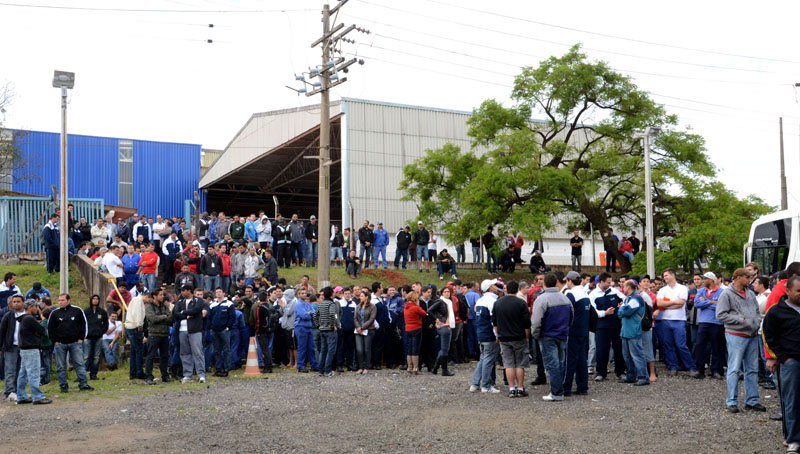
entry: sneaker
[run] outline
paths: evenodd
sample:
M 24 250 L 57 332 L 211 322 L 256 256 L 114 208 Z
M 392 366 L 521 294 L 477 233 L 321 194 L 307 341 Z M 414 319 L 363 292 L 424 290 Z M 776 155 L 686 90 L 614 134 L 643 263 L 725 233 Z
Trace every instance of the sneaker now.
M 480 387 L 475 385 L 471 385 L 468 392 L 475 393 L 479 391 L 480 391 Z
M 745 405 L 745 410 L 752 411 L 762 412 L 766 412 L 766 409 L 762 404 L 758 403 L 754 405 Z
M 800 443 L 792 443 L 788 445 L 786 453 L 800 453 Z
M 154 380 L 150 379 L 148 379 L 144 382 L 148 385 L 154 385 L 156 384 Z
M 68 393 L 69 391 L 69 387 L 67 386 L 60 386 L 60 392 L 63 393 Z
M 564 396 L 555 396 L 551 393 L 547 395 L 542 397 L 542 400 L 545 401 L 562 401 L 564 400 Z
M 184 377 L 183 379 L 182 377 L 181 383 L 183 384 L 187 383 L 191 383 L 192 382 L 192 378 L 188 377 Z
M 606 378 L 600 375 L 596 375 L 598 376 L 595 376 L 594 381 L 599 382 L 606 380 L 604 379 Z
M 485 393 L 496 394 L 501 392 L 501 391 L 493 386 L 488 387 L 490 388 L 481 388 L 481 393 Z
M 650 381 L 648 380 L 641 380 L 634 383 L 634 386 L 646 386 L 650 384 Z
M 458 278 L 456 274 L 453 274 L 451 275 L 452 279 L 457 280 Z
M 441 280 L 443 280 L 443 275 L 440 275 L 439 278 Z
M 92 387 L 87 385 L 88 386 L 81 387 L 80 386 L 79 391 L 92 391 L 96 390 Z
M 52 400 L 45 398 L 39 400 L 33 401 L 33 405 L 41 405 L 48 404 L 52 403 Z
M 776 388 L 775 384 L 771 381 L 766 381 L 768 382 L 762 382 L 760 386 L 765 389 L 770 390 L 775 390 Z
M 28 404 L 32 403 L 32 399 L 28 398 L 24 399 L 20 399 L 16 400 L 16 404 L 19 405 L 24 404 Z
M 335 375 L 333 371 L 326 373 L 325 376 L 328 377 L 334 377 L 336 374 Z
M 204 383 L 206 382 L 206 378 L 207 377 L 203 376 L 199 378 L 199 383 Z
M 16 402 L 17 400 L 17 394 L 13 392 L 12 392 L 8 394 L 7 399 L 8 401 L 12 402 Z
M 738 407 L 739 406 L 734 405 L 731 405 L 727 407 L 727 411 L 732 414 L 740 413 L 738 412 L 740 411 Z
M 510 398 L 514 398 L 518 397 L 517 392 L 515 389 L 511 389 L 510 391 L 509 389 L 508 396 Z
M 516 390 L 517 394 L 517 397 L 527 397 L 529 396 L 528 392 L 523 389 L 518 389 Z

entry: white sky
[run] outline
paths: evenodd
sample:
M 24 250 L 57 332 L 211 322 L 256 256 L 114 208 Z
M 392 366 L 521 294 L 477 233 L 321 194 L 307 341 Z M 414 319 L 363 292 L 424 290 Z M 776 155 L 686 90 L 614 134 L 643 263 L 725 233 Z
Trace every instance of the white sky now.
M 800 14 L 800 1 L 777 1 L 762 9 L 752 2 L 710 2 L 574 1 L 570 2 L 438 0 L 351 0 L 343 7 L 338 20 L 368 28 L 373 34 L 350 33 L 358 44 L 346 44 L 343 51 L 364 57 L 367 65 L 351 67 L 347 83 L 334 89 L 333 100 L 342 96 L 470 111 L 488 97 L 507 102 L 511 84 L 521 65 L 536 65 L 542 58 L 565 53 L 569 45 L 581 42 L 586 53 L 633 77 L 637 84 L 707 139 L 708 155 L 720 170 L 719 178 L 742 196 L 752 192 L 774 205 L 780 204 L 778 116 L 783 115 L 790 209 L 800 208 L 800 186 L 793 183 L 800 174 L 800 105 L 793 84 L 800 81 L 800 55 L 797 51 L 796 19 Z M 321 34 L 320 0 L 267 1 L 183 0 L 164 1 L 98 0 L 12 0 L 0 5 L 0 41 L 4 54 L 0 69 L 0 83 L 11 82 L 18 96 L 4 117 L 9 127 L 59 132 L 59 91 L 50 85 L 54 68 L 77 73 L 69 108 L 70 133 L 201 144 L 207 148 L 223 148 L 253 113 L 320 102 L 317 97 L 298 96 L 284 86 L 297 86 L 293 75 L 319 63 L 319 51 L 309 46 Z M 211 11 L 215 12 L 131 12 L 18 7 L 13 4 L 102 8 Z M 575 31 L 595 32 L 712 52 L 698 52 Z M 717 53 L 733 54 L 759 58 L 728 56 Z M 532 21 L 574 29 L 545 26 Z

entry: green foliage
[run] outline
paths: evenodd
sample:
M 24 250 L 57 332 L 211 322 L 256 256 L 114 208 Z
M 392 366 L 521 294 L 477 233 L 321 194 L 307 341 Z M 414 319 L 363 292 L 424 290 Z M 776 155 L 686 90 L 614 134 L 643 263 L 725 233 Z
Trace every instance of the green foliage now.
M 400 187 L 405 194 L 404 199 L 419 203 L 421 220 L 440 227 L 449 239 L 460 241 L 482 234 L 490 223 L 535 238 L 552 225 L 556 216 L 569 219 L 571 225 L 593 223 L 607 244 L 613 243 L 606 230 L 612 225 L 640 225 L 644 222 L 643 191 L 643 148 L 635 133 L 649 126 L 661 127 L 662 131 L 652 150 L 654 197 L 657 216 L 670 217 L 677 202 L 670 190 L 692 181 L 692 176 L 712 176 L 714 168 L 705 156 L 703 137 L 674 129 L 678 118 L 668 114 L 626 76 L 615 72 L 605 62 L 592 62 L 575 46 L 563 56 L 549 58 L 535 67 L 525 67 L 516 79 L 512 93 L 513 106 L 507 107 L 492 99 L 483 102 L 468 121 L 473 151 L 463 152 L 453 145 L 426 152 L 426 156 L 407 166 Z M 538 122 L 531 121 L 532 116 L 546 120 Z M 621 258 L 624 270 L 628 265 L 627 260 Z M 477 150 L 486 152 L 479 157 L 474 154 Z

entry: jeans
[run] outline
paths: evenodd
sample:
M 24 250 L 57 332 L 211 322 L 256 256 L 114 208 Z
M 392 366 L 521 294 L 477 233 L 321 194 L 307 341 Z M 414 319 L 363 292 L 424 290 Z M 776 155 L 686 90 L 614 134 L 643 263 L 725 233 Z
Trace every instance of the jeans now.
M 738 372 L 744 371 L 744 380 L 745 401 L 746 405 L 754 405 L 759 403 L 758 382 L 758 341 L 756 337 L 742 337 L 726 333 L 725 336 L 727 342 L 728 358 L 727 383 L 728 393 L 726 403 L 727 406 L 734 406 L 738 405 L 738 383 L 739 381 Z
M 151 291 L 154 290 L 154 289 L 157 284 L 157 279 L 156 274 L 150 273 L 142 275 L 142 279 L 146 288 L 147 289 Z
M 100 354 L 102 350 L 102 341 L 101 337 L 96 339 L 85 339 L 82 344 L 83 346 L 84 360 L 88 371 L 91 377 L 97 377 L 100 360 Z
M 723 374 L 723 364 L 725 344 L 724 329 L 723 325 L 712 323 L 700 323 L 698 327 L 697 335 L 694 352 L 694 360 L 696 368 L 700 371 L 703 372 L 710 356 L 711 358 L 709 370 L 712 373 Z
M 129 376 L 131 379 L 143 376 L 144 375 L 143 366 L 144 349 L 143 342 L 143 331 L 139 331 L 136 329 L 125 329 L 125 335 L 131 346 L 130 350 L 129 369 Z
M 449 325 L 440 328 L 436 328 L 437 333 L 440 339 L 440 347 L 439 354 L 443 359 L 443 361 L 447 361 L 448 356 L 451 342 L 452 331 Z
M 352 330 L 344 330 L 340 329 L 338 332 L 337 353 L 337 361 L 338 367 L 342 368 L 346 366 L 349 367 L 354 367 L 356 359 L 355 356 L 355 335 Z
M 480 247 L 472 247 L 472 251 L 473 263 L 479 263 L 480 261 Z
M 643 331 L 642 338 L 642 345 L 645 357 L 646 362 L 655 362 L 654 352 L 653 337 L 653 328 L 647 331 Z
M 588 392 L 587 345 L 588 341 L 588 337 L 569 336 L 567 343 L 567 356 L 564 379 L 564 394 L 571 394 L 572 390 L 573 376 L 576 384 L 576 392 L 580 393 L 584 393 Z
M 224 371 L 228 370 L 228 366 L 230 363 L 231 349 L 230 330 L 224 330 L 220 332 L 212 331 L 213 355 L 213 361 L 214 365 L 218 371 Z
M 336 260 L 334 259 L 339 258 L 341 260 L 345 259 L 344 258 L 343 251 L 341 247 L 331 247 L 330 258 L 331 261 Z
M 314 355 L 317 363 L 321 370 L 322 363 L 321 362 L 321 345 L 322 341 L 319 329 L 315 328 L 312 328 L 312 332 L 314 349 Z
M 467 346 L 468 354 L 470 358 L 475 358 L 479 357 L 480 353 L 480 348 L 479 344 L 477 340 L 477 331 L 474 318 L 468 321 L 467 328 Z
M 631 252 L 629 252 L 625 251 L 627 252 L 622 252 L 622 255 L 626 257 L 629 261 L 629 262 L 633 263 L 634 259 L 634 254 Z
M 366 267 L 370 266 L 369 265 L 370 258 L 372 258 L 373 252 L 373 245 L 366 246 L 362 243 L 360 243 L 359 258 L 362 264 Z
M 294 262 L 295 260 L 299 265 L 305 254 L 301 242 L 291 242 L 290 261 Z
M 467 262 L 466 261 L 466 256 L 464 247 L 462 245 L 456 248 L 456 262 L 461 263 Z
M 426 260 L 429 258 L 427 245 L 417 245 L 416 248 L 416 255 L 417 261 L 421 261 Z
M 472 382 L 472 385 L 476 386 L 481 385 L 484 389 L 494 385 L 494 381 L 491 374 L 494 372 L 496 359 L 499 353 L 499 344 L 493 341 L 491 342 L 482 342 L 479 344 L 480 352 L 480 358 L 476 367 Z
M 795 359 L 790 359 L 787 363 L 779 364 L 778 372 L 781 394 L 781 399 L 786 431 L 786 442 L 790 444 L 795 443 L 800 443 L 800 425 L 798 420 L 800 408 L 800 362 Z
M 157 353 L 159 360 L 159 366 L 163 381 L 169 378 L 169 338 L 166 336 L 150 336 L 146 345 L 147 347 L 147 356 L 145 370 L 146 378 L 151 380 L 154 378 L 152 373 L 154 361 Z
M 406 269 L 409 258 L 409 253 L 408 248 L 400 249 L 402 248 L 397 248 L 395 254 L 394 263 L 394 267 L 397 268 L 400 266 L 400 258 L 402 257 L 403 261 L 402 262 L 402 269 Z
M 566 362 L 567 340 L 563 340 L 551 337 L 542 337 L 539 341 L 541 346 L 544 363 L 546 371 L 549 377 L 551 395 L 556 396 L 564 396 L 564 379 Z
M 104 355 L 106 363 L 110 365 L 111 364 L 116 364 L 118 346 L 118 342 L 115 342 L 113 348 L 110 348 L 111 339 L 102 339 L 102 351 Z
M 310 363 L 310 369 L 317 369 L 318 366 L 314 352 L 313 337 L 311 329 L 299 326 L 297 326 L 294 331 L 297 342 L 297 364 L 298 370 L 302 370 L 306 368 L 306 364 Z
M 596 334 L 593 332 L 589 332 L 589 345 L 587 363 L 589 367 L 596 367 Z
M 68 344 L 56 344 L 54 348 L 56 360 L 57 375 L 60 387 L 67 388 L 69 385 L 67 374 L 67 354 L 69 354 L 70 359 L 75 370 L 79 381 L 79 387 L 83 388 L 88 386 L 82 346 L 81 343 L 75 342 Z
M 19 355 L 20 349 L 16 346 L 12 346 L 6 348 L 3 352 L 2 356 L 4 360 L 4 394 L 6 397 L 10 394 L 16 392 L 17 379 L 20 367 L 20 359 Z
M 649 374 L 647 368 L 647 364 L 642 345 L 642 337 L 638 338 L 623 338 L 622 341 L 623 352 L 626 364 L 628 365 L 626 376 L 626 381 L 631 382 L 638 380 L 642 382 L 649 382 Z
M 40 362 L 41 366 L 40 373 L 40 385 L 45 385 L 50 383 L 52 368 L 53 347 L 48 347 L 40 349 Z
M 446 263 L 439 262 L 438 264 L 437 262 L 437 269 L 440 276 L 442 276 L 446 272 L 453 272 L 450 274 L 456 275 L 457 273 L 456 269 L 456 265 L 454 262 Z
M 382 257 L 382 263 L 384 268 L 388 267 L 386 256 L 386 248 L 385 244 L 384 246 L 374 246 L 374 267 L 377 269 L 381 262 L 380 257 Z
M 355 275 L 360 274 L 361 270 L 361 265 L 353 262 L 353 263 L 348 264 L 346 270 L 348 275 Z
M 311 242 L 309 239 L 306 245 L 305 258 L 308 266 L 316 266 L 318 255 L 318 243 Z
M 219 280 L 219 286 L 224 290 L 226 294 L 230 294 L 231 278 L 230 276 L 218 276 Z
M 203 277 L 203 282 L 204 290 L 214 293 L 217 287 L 222 287 L 220 280 L 220 276 L 207 276 L 209 275 Z M 223 290 L 227 293 L 229 289 L 225 289 L 223 286 Z
M 334 359 L 336 355 L 337 334 L 336 331 L 331 330 L 329 331 L 320 331 L 321 342 L 320 367 L 320 373 L 325 374 L 331 373 L 333 369 Z
M 571 268 L 572 270 L 580 273 L 581 271 L 581 261 L 582 257 L 579 255 L 571 255 Z
M 25 388 L 29 383 L 32 398 L 35 402 L 44 399 L 45 395 L 39 390 L 41 369 L 39 349 L 24 349 L 19 351 L 20 367 L 18 378 L 16 382 L 16 392 L 18 400 L 24 400 L 29 398 Z
M 205 364 L 205 360 L 203 348 L 203 332 L 188 333 L 187 331 L 179 331 L 180 347 L 180 357 L 183 369 L 184 378 L 192 379 L 193 369 L 195 370 L 199 378 L 205 378 L 206 373 Z
M 622 350 L 622 345 L 619 333 L 619 328 L 598 328 L 595 333 L 596 349 L 596 374 L 605 378 L 607 376 L 609 356 L 609 348 L 613 346 L 614 356 L 614 371 L 616 376 L 625 373 L 626 367 Z
M 370 365 L 371 356 L 371 347 L 374 336 L 375 335 L 374 330 L 369 330 L 367 336 L 355 334 L 356 353 L 358 361 L 358 365 L 359 369 L 368 369 Z
M 492 273 L 496 272 L 498 263 L 498 258 L 491 252 L 487 250 L 486 256 L 487 258 L 487 271 L 491 273 Z
M 680 354 L 681 360 L 686 368 L 692 371 L 696 370 L 694 362 L 686 343 L 686 333 L 685 322 L 680 320 L 660 320 L 656 325 L 657 332 L 661 345 L 662 351 L 665 357 L 669 370 L 678 370 L 678 360 L 677 355 Z

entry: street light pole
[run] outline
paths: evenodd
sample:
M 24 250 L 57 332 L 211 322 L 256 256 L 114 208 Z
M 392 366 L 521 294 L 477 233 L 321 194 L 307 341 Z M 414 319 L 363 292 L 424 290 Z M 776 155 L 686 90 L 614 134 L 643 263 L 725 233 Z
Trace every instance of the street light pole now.
M 319 176 L 318 221 L 321 228 L 317 228 L 321 235 L 317 234 L 318 250 L 318 288 L 323 288 L 330 285 L 330 238 L 327 232 L 330 222 L 330 188 L 329 184 L 330 172 L 330 166 L 328 162 L 330 153 L 330 111 L 329 88 L 330 79 L 328 71 L 324 70 L 320 72 L 321 84 L 320 132 L 319 141 Z M 322 66 L 325 69 L 330 59 L 330 14 L 329 5 L 325 3 L 323 7 Z
M 645 186 L 646 222 L 646 254 L 647 270 L 648 274 L 651 278 L 655 277 L 654 250 L 655 243 L 654 238 L 653 218 L 652 195 L 651 170 L 650 149 L 650 140 L 651 134 L 654 135 L 658 134 L 659 130 L 654 128 L 648 127 L 645 132 L 644 138 Z
M 59 222 L 59 227 L 60 245 L 59 249 L 60 255 L 59 261 L 60 271 L 60 293 L 68 293 L 69 289 L 68 278 L 69 273 L 68 250 L 68 244 L 69 214 L 67 210 L 68 204 L 68 165 L 67 142 L 67 101 L 68 89 L 74 88 L 74 83 L 75 77 L 74 73 L 59 71 L 54 72 L 53 86 L 61 89 L 61 114 L 62 118 L 61 125 L 60 170 L 60 199 L 59 204 L 61 215 Z

